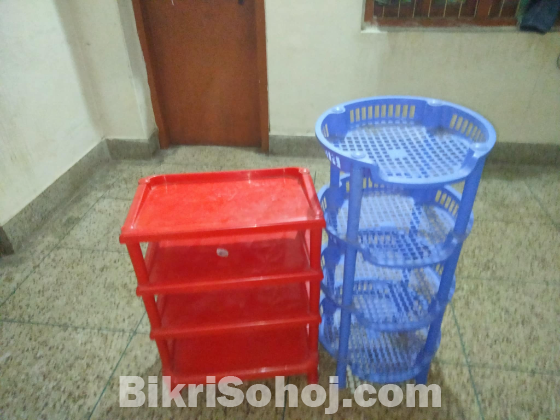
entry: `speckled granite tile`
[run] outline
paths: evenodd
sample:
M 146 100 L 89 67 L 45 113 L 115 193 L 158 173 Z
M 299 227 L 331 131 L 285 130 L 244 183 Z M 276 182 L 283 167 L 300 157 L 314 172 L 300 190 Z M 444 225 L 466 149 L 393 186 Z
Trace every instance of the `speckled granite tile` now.
M 34 260 L 37 265 L 48 253 L 52 251 L 99 199 L 103 194 L 104 191 L 88 186 L 80 190 L 78 194 L 72 198 L 68 204 L 60 209 L 54 214 L 49 219 L 42 228 L 36 231 L 23 246 L 22 251 L 28 253 Z
M 130 334 L 102 332 L 4 322 L 0 324 L 0 335 L 2 343 L 0 350 L 0 411 L 2 419 L 86 419 L 91 411 L 111 373 L 125 348 Z
M 557 224 L 560 224 L 560 171 L 558 167 L 554 166 L 548 167 L 534 167 L 530 173 L 526 178 L 526 183 L 529 188 L 542 204 L 546 211 Z
M 209 165 L 182 165 L 171 163 L 163 163 L 154 170 L 155 171 L 149 175 L 172 174 L 186 173 L 207 172 L 218 171 L 222 170 L 221 166 Z M 138 180 L 134 177 L 127 177 L 129 178 L 120 179 L 111 186 L 106 193 L 106 197 L 111 198 L 124 199 L 132 201 L 133 198 L 138 187 Z
M 119 162 L 112 160 L 105 163 L 98 168 L 89 178 L 84 185 L 104 191 L 107 190 L 118 177 Z
M 466 364 L 465 356 L 464 356 L 459 335 L 451 307 L 448 307 L 444 316 L 441 328 L 441 339 L 440 346 L 437 353 L 436 352 L 435 360 L 442 362 L 455 364 L 457 365 L 462 364 Z
M 150 322 L 147 315 L 141 320 L 141 321 L 137 329 L 137 333 L 144 334 L 149 334 L 151 330 Z
M 325 152 L 314 135 L 308 136 L 292 136 L 270 135 L 269 143 L 270 147 L 270 154 L 272 155 L 292 157 L 300 157 L 304 156 L 306 157 L 325 158 Z
M 105 197 L 110 198 L 126 200 L 130 200 L 131 204 L 138 187 L 138 180 L 118 180 L 109 187 L 106 193 Z
M 119 162 L 116 167 L 113 175 L 114 181 L 107 190 L 106 197 L 110 198 L 127 199 L 132 200 L 138 186 L 138 181 L 145 177 L 160 174 L 161 162 L 159 161 L 151 161 L 143 162 L 127 161 L 125 162 Z
M 38 265 L 47 254 L 51 252 L 70 230 L 99 198 L 104 193 L 87 184 L 79 190 L 70 200 L 70 201 L 51 215 L 44 225 L 30 236 L 22 243 L 21 248 L 15 255 L 0 258 L 0 303 L 26 276 L 31 272 L 32 268 Z
M 548 217 L 539 204 L 534 198 L 525 182 L 526 177 L 523 168 L 501 165 L 489 165 L 484 169 L 484 173 L 479 187 L 473 211 L 475 216 L 475 220 L 527 221 L 534 221 L 549 222 Z
M 32 271 L 34 266 L 34 262 L 32 258 L 22 253 L 19 253 L 8 256 L 4 256 L 0 258 L 0 305 L 11 295 L 21 282 L 23 282 Z
M 458 291 L 453 301 L 455 312 L 470 364 L 484 364 L 540 371 L 554 371 L 560 374 L 560 337 L 558 333 L 558 322 L 560 318 L 560 287 L 533 283 L 466 279 L 458 285 Z
M 516 280 L 560 283 L 560 232 L 551 224 L 486 221 L 475 221 L 472 232 L 465 242 L 462 252 L 457 271 L 458 278 L 476 278 Z
M 59 249 L 52 252 L 0 309 L 0 314 L 7 319 L 97 328 L 132 330 L 136 327 L 144 310 L 140 299 L 135 294 L 136 281 L 131 264 L 126 254 L 117 253 L 80 250 Z
M 536 375 L 524 373 L 491 369 L 472 368 L 472 373 L 478 393 L 483 412 L 486 419 L 530 419 L 539 420 L 560 418 L 560 376 Z
M 267 156 L 263 153 L 258 148 L 244 147 L 202 146 L 175 146 L 160 152 L 164 163 L 169 163 L 178 164 L 186 166 L 209 165 L 214 166 L 221 166 L 225 164 L 232 165 L 236 163 L 241 163 L 253 159 L 257 156 Z
M 343 399 L 353 398 L 352 391 L 348 388 L 339 391 L 339 409 L 332 417 L 336 419 L 423 419 L 479 419 L 478 409 L 467 366 L 456 366 L 448 364 L 440 364 L 433 362 L 427 384 L 438 384 L 441 388 L 441 407 L 415 408 L 406 407 L 406 401 L 400 406 L 392 408 L 386 408 L 377 401 L 372 407 L 361 407 L 354 401 L 351 407 L 343 407 Z M 305 406 L 299 399 L 298 407 L 286 407 L 285 420 L 300 420 L 315 419 L 327 417 L 325 413 L 325 405 L 313 408 Z M 328 390 L 328 377 L 334 374 L 336 363 L 329 355 L 321 350 L 320 355 L 320 367 L 319 384 Z M 305 376 L 290 377 L 290 383 L 296 384 L 300 392 L 307 383 Z M 378 391 L 382 385 L 374 385 Z
M 126 252 L 126 247 L 119 243 L 120 230 L 125 219 L 131 204 L 128 200 L 101 198 L 93 207 L 71 231 L 66 238 L 62 241 L 61 246 L 68 248 L 80 248 L 100 250 L 106 250 Z
M 245 401 L 239 406 L 227 408 L 216 403 L 216 407 L 206 407 L 206 396 L 204 392 L 198 395 L 197 407 L 176 407 L 174 402 L 170 408 L 161 407 L 161 365 L 155 343 L 149 340 L 148 336 L 140 334 L 134 337 L 93 414 L 91 419 L 133 419 L 137 420 L 148 419 L 168 419 L 172 418 L 191 419 L 239 419 L 280 420 L 282 415 L 282 409 L 273 407 L 274 398 L 268 406 L 256 408 L 251 406 Z M 158 376 L 160 391 L 158 402 L 159 407 L 147 407 L 147 402 L 143 407 L 135 408 L 119 408 L 119 377 L 121 376 L 141 376 L 147 382 L 148 376 Z M 274 381 L 268 380 L 247 382 L 239 387 L 244 393 L 251 384 L 260 383 L 269 386 L 274 397 Z M 185 389 L 182 394 L 185 404 L 188 404 L 187 393 Z M 216 397 L 222 396 L 217 390 Z
M 107 148 L 102 141 L 92 149 L 74 165 L 66 171 L 21 210 L 3 225 L 3 230 L 9 239 L 14 250 L 19 251 L 22 245 L 35 230 L 40 229 L 43 225 L 60 206 L 67 202 L 95 172 L 97 168 L 109 160 Z
M 330 170 L 328 169 L 323 169 L 315 171 L 314 178 L 314 183 L 316 191 L 319 192 L 319 190 L 330 183 Z

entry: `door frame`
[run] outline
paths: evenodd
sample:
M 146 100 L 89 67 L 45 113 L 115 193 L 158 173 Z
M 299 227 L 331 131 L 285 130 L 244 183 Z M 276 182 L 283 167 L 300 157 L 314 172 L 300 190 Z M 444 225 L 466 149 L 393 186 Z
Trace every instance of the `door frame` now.
M 266 45 L 265 0 L 255 0 L 257 48 L 257 60 L 259 107 L 259 113 L 261 145 L 261 149 L 264 153 L 269 151 L 269 120 L 268 97 L 267 64 Z M 159 92 L 160 90 L 157 85 L 155 74 L 155 64 L 149 41 L 148 29 L 144 21 L 144 10 L 142 4 L 142 0 L 132 0 L 137 30 L 145 61 L 151 98 L 155 119 L 159 132 L 159 140 L 160 148 L 165 149 L 170 146 L 170 139 L 163 115 Z

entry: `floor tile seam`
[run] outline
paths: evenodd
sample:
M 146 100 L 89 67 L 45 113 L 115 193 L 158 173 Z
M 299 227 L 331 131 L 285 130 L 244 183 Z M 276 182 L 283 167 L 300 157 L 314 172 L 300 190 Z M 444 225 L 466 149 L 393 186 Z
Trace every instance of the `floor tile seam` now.
M 478 407 L 480 419 L 484 420 L 484 414 L 480 400 L 480 399 L 474 378 L 469 361 L 468 354 L 467 356 L 466 348 L 457 317 L 455 311 L 454 306 L 452 301 L 449 305 L 451 308 L 456 328 L 458 333 L 463 354 L 466 364 L 469 375 L 471 386 L 475 395 L 476 402 Z
M 89 415 L 87 420 L 90 420 L 99 404 L 111 381 L 114 375 L 125 355 L 127 350 L 135 336 L 136 336 L 136 332 L 146 314 L 144 313 L 140 318 L 134 330 L 130 335 L 129 339 L 118 360 L 111 372 L 100 394 Z
M 50 327 L 63 328 L 67 328 L 71 329 L 92 331 L 112 333 L 129 334 L 133 332 L 133 329 L 130 330 L 114 328 L 96 327 L 79 325 L 67 324 L 62 324 L 47 322 L 32 321 L 20 319 L 8 318 L 0 318 L 0 322 L 12 323 L 15 324 L 30 325 Z
M 531 195 L 535 200 L 538 204 L 541 209 L 546 215 L 551 223 L 558 229 L 556 230 L 560 230 L 560 222 L 556 222 L 552 216 L 549 212 L 547 208 L 536 194 L 532 188 L 528 185 L 526 180 L 523 181 L 525 185 L 529 190 Z
M 35 272 L 38 267 L 49 257 L 54 250 L 58 249 L 58 247 L 66 238 L 70 233 L 83 219 L 103 197 L 107 191 L 104 191 L 84 213 L 81 217 L 78 218 L 75 222 L 66 232 L 56 244 L 34 265 L 28 274 L 0 304 L 1 309 L 6 303 L 19 289 Z

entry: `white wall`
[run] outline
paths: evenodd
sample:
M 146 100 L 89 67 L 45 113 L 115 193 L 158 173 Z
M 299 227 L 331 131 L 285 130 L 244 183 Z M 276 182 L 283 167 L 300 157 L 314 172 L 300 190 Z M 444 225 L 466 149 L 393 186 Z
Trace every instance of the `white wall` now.
M 543 36 L 514 31 L 458 32 L 433 32 L 427 31 L 370 33 L 360 31 L 363 0 L 266 0 L 267 38 L 270 120 L 272 134 L 301 135 L 313 134 L 315 119 L 325 110 L 337 103 L 365 96 L 398 94 L 430 96 L 460 103 L 485 115 L 496 126 L 499 141 L 515 142 L 560 143 L 560 70 L 555 66 L 560 49 L 560 33 L 554 33 Z
M 145 67 L 136 30 L 131 0 L 0 0 L 0 226 L 7 222 L 105 138 L 147 141 L 155 128 Z
M 92 103 L 87 100 L 77 67 L 74 61 L 54 3 L 50 0 L 0 0 L 0 225 L 5 223 L 96 145 L 103 137 L 92 116 Z
M 94 100 L 97 105 L 101 127 L 106 138 L 130 140 L 148 140 L 155 127 L 145 67 L 136 29 L 131 0 L 56 0 L 67 32 L 72 34 L 76 41 L 75 52 L 77 59 L 84 62 L 87 76 L 93 87 Z

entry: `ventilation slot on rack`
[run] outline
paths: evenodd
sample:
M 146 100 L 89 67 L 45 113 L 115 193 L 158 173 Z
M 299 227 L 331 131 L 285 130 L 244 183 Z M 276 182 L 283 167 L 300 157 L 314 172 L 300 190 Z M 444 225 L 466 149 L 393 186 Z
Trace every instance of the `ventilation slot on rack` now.
M 482 142 L 486 141 L 485 137 L 479 127 L 478 127 L 466 118 L 453 114 L 449 124 L 449 128 L 458 132 L 470 138 L 476 142 Z

